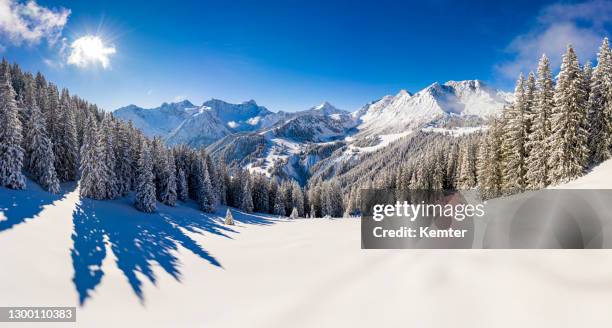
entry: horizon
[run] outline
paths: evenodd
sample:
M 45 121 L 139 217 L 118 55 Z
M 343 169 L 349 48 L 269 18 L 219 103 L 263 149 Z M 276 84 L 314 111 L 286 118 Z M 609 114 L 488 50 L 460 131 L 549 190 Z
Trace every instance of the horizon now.
M 348 5 L 343 1 L 289 4 L 273 1 L 255 4 L 244 1 L 229 4 L 212 1 L 182 3 L 171 8 L 155 0 L 144 6 L 136 1 L 125 1 L 120 5 L 108 6 L 98 3 L 73 3 L 59 0 L 30 2 L 11 0 L 0 0 L 0 9 L 10 14 L 0 18 L 0 50 L 4 57 L 33 73 L 40 71 L 52 81 L 108 111 L 134 104 L 144 109 L 186 99 L 198 105 L 209 99 L 221 99 L 229 103 L 240 103 L 251 98 L 272 111 L 294 112 L 308 109 L 326 101 L 337 107 L 351 112 L 374 100 L 406 90 L 414 94 L 435 82 L 479 80 L 496 89 L 511 91 L 518 74 L 534 70 L 541 53 L 550 56 L 553 69 L 558 72 L 561 55 L 568 42 L 574 45 L 581 62 L 593 61 L 602 39 L 609 34 L 612 17 L 610 0 L 595 0 L 576 2 L 541 1 L 535 3 L 526 1 L 464 5 L 458 2 L 441 0 L 430 3 L 371 2 Z

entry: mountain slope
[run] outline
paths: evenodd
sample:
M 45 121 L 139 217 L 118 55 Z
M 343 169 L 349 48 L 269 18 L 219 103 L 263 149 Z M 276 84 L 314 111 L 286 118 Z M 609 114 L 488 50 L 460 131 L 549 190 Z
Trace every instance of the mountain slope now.
M 482 119 L 500 112 L 503 107 L 512 101 L 512 95 L 490 88 L 482 82 L 477 80 L 469 80 L 460 82 L 450 81 L 443 84 L 435 83 L 413 95 L 404 89 L 394 96 L 385 96 L 381 100 L 367 105 L 353 114 L 362 122 L 358 127 L 360 135 L 367 136 L 385 134 L 399 133 L 436 122 L 449 117 L 459 117 L 464 118 L 477 117 Z

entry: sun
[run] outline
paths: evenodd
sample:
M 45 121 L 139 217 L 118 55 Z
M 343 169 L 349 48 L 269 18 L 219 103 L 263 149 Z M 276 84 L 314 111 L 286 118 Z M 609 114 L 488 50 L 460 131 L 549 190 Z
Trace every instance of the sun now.
M 117 49 L 112 45 L 107 45 L 101 37 L 94 35 L 87 35 L 79 38 L 72 42 L 70 46 L 70 54 L 68 58 L 68 63 L 80 67 L 86 67 L 99 64 L 105 69 L 110 67 L 110 60 L 109 56 L 115 54 Z

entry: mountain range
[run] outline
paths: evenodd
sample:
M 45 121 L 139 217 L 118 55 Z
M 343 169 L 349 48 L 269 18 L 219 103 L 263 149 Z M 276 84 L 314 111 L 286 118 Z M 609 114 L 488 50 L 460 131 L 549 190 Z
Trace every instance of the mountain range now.
M 270 175 L 294 178 L 304 183 L 310 175 L 309 170 L 319 161 L 330 156 L 345 157 L 355 153 L 373 151 L 386 146 L 392 142 L 417 130 L 426 129 L 433 132 L 474 131 L 486 124 L 487 117 L 499 114 L 502 108 L 513 101 L 513 94 L 492 88 L 477 79 L 433 84 L 413 94 L 403 89 L 397 95 L 387 95 L 352 112 L 339 109 L 327 102 L 305 110 L 296 112 L 273 112 L 251 100 L 238 104 L 232 104 L 214 98 L 198 106 L 186 100 L 174 103 L 165 103 L 156 108 L 146 109 L 133 105 L 120 108 L 114 111 L 115 117 L 125 120 L 129 120 L 147 136 L 160 136 L 169 145 L 186 144 L 192 147 L 206 146 L 210 154 L 229 163 L 234 161 L 244 167 Z

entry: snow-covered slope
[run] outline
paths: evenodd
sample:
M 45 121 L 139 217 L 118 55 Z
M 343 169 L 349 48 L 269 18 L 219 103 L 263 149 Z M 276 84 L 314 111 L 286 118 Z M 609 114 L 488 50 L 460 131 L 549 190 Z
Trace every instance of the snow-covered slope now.
M 270 128 L 255 132 L 229 135 L 211 145 L 207 148 L 214 158 L 222 158 L 227 162 L 236 161 L 242 166 L 252 171 L 266 174 L 292 178 L 304 183 L 307 178 L 309 167 L 322 158 L 331 155 L 330 148 L 337 149 L 336 142 L 345 138 L 355 126 L 358 121 L 348 112 L 339 109 L 326 102 L 307 110 L 289 114 Z
M 146 214 L 136 211 L 127 199 L 112 201 L 79 200 L 78 190 L 70 189 L 60 196 L 50 196 L 32 185 L 28 191 L 16 191 L 0 188 L 0 303 L 8 305 L 77 306 L 77 327 L 113 327 L 135 326 L 158 327 L 397 327 L 409 325 L 421 327 L 445 327 L 467 322 L 488 322 L 497 327 L 538 326 L 597 327 L 612 321 L 610 277 L 612 270 L 612 253 L 604 251 L 563 250 L 482 251 L 476 250 L 361 250 L 360 245 L 360 219 L 315 219 L 283 220 L 233 211 L 237 226 L 229 227 L 222 225 L 223 209 L 215 214 L 203 214 L 192 203 L 174 208 L 161 205 L 157 214 Z M 612 161 L 607 161 L 576 182 L 585 188 L 612 187 Z
M 448 117 L 462 117 L 466 118 L 475 117 L 483 119 L 491 115 L 495 115 L 500 112 L 503 107 L 512 101 L 511 95 L 489 87 L 479 80 L 458 81 L 450 81 L 443 84 L 435 83 L 420 91 L 415 94 L 403 90 L 394 96 L 386 96 L 376 102 L 368 104 L 353 114 L 357 118 L 361 119 L 361 123 L 358 127 L 360 134 L 368 136 L 402 132 L 438 121 Z

